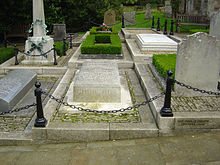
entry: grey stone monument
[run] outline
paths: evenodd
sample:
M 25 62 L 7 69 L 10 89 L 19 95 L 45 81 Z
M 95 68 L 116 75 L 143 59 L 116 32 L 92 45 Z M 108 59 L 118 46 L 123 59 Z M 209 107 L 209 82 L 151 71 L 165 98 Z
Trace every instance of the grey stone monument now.
M 151 19 L 152 18 L 151 5 L 152 4 L 147 3 L 149 4 L 146 4 L 145 18 L 146 19 Z
M 187 38 L 182 40 L 182 41 L 179 45 L 178 49 L 176 65 L 175 79 L 181 82 L 192 86 L 197 88 L 206 90 L 217 91 L 218 80 L 219 76 L 219 64 L 220 58 L 219 54 L 220 50 L 220 41 L 215 38 L 217 37 L 210 36 L 206 33 L 199 32 L 192 35 L 187 36 Z M 175 84 L 175 92 L 180 96 L 184 96 L 188 97 L 193 96 L 205 96 L 199 92 L 195 92 Z
M 168 17 L 172 17 L 172 7 L 170 1 L 171 0 L 167 0 L 166 2 L 165 0 L 165 9 L 164 13 L 165 11 L 165 16 Z
M 217 13 L 216 11 L 216 13 L 212 15 L 210 22 L 210 35 L 215 36 L 220 40 L 220 11 L 219 9 Z
M 15 70 L 8 75 L 1 79 L 0 80 L 0 112 L 7 112 L 13 108 L 26 94 L 33 86 L 37 80 L 37 74 L 34 72 L 27 70 Z
M 76 75 L 74 78 L 73 83 L 73 101 L 76 102 L 106 102 L 110 103 L 115 102 L 121 102 L 121 90 L 119 74 L 118 67 L 116 63 L 115 62 L 105 61 L 87 61 L 89 62 L 84 62 L 80 70 Z
M 66 25 L 64 24 L 53 24 L 53 29 L 54 37 L 54 41 L 63 41 L 64 38 L 66 38 Z
M 108 26 L 114 26 L 115 22 L 115 19 L 116 15 L 114 10 L 109 10 L 105 12 L 104 17 L 104 23 Z
M 53 51 L 52 51 L 45 56 L 44 52 L 45 53 L 51 49 L 53 48 L 54 41 L 53 38 L 50 37 L 46 35 L 47 33 L 45 22 L 44 9 L 44 7 L 43 0 L 33 0 L 33 21 L 32 25 L 33 29 L 33 37 L 29 37 L 25 44 L 25 52 L 29 54 L 30 55 L 42 55 L 40 56 L 25 56 L 25 60 L 21 62 L 24 64 L 53 64 L 54 59 L 53 56 Z M 32 51 L 33 45 L 35 45 L 35 47 Z M 38 48 L 42 49 L 41 50 L 41 53 Z
M 136 12 L 124 12 L 124 25 L 126 26 L 131 25 L 135 25 L 136 23 Z

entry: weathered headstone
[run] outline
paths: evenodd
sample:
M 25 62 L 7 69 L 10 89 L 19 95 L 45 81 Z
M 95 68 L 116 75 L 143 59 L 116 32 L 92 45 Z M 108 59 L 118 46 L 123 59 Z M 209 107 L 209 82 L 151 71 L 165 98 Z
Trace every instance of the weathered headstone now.
M 135 25 L 136 23 L 136 12 L 124 12 L 124 25 L 126 26 L 131 25 Z
M 73 101 L 76 102 L 82 102 L 86 103 L 91 102 L 106 102 L 110 103 L 115 102 L 121 102 L 121 90 L 119 74 L 118 67 L 116 63 L 115 62 L 105 61 L 87 61 L 89 62 L 84 62 L 80 70 L 76 75 L 73 81 Z
M 116 15 L 114 10 L 109 10 L 105 12 L 104 17 L 104 23 L 108 26 L 114 26 L 115 22 L 115 19 Z
M 219 64 L 220 58 L 219 54 L 220 50 L 220 41 L 214 37 L 210 36 L 206 33 L 199 32 L 192 35 L 187 36 L 187 38 L 182 40 L 182 41 L 179 45 L 177 56 L 175 79 L 181 82 L 197 88 L 206 90 L 217 91 L 217 87 L 219 75 Z M 199 92 L 195 92 L 186 88 L 182 87 L 175 83 L 175 92 L 180 96 L 184 96 L 188 97 L 193 96 L 205 96 Z
M 0 112 L 7 112 L 13 108 L 26 94 L 33 86 L 34 84 L 37 80 L 37 74 L 34 72 L 27 70 L 15 70 L 13 72 L 1 79 L 0 80 Z
M 54 37 L 54 41 L 63 41 L 64 38 L 66 38 L 66 25 L 64 24 L 53 24 L 53 29 Z
M 168 17 L 172 17 L 172 7 L 170 1 L 171 0 L 167 0 L 166 2 L 165 0 L 165 16 Z
M 215 36 L 220 40 L 220 9 L 219 11 L 212 15 L 210 22 L 210 35 Z
M 152 4 L 147 3 L 149 4 L 146 4 L 145 18 L 146 19 L 151 19 L 152 18 L 151 5 Z
M 45 56 L 44 52 L 45 53 L 53 48 L 54 41 L 53 38 L 50 37 L 46 35 L 47 33 L 46 27 L 47 27 L 45 23 L 44 8 L 43 0 L 33 0 L 33 21 L 32 25 L 33 29 L 33 37 L 29 37 L 27 41 L 26 39 L 25 50 L 25 52 L 29 54 L 30 55 L 39 55 L 37 56 L 25 56 L 25 60 L 21 62 L 24 64 L 52 64 L 54 60 L 52 51 Z

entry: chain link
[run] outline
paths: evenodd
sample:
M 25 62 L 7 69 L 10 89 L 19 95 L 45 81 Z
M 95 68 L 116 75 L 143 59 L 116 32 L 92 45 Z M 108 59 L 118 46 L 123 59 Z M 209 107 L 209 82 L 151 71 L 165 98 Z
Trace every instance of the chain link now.
M 187 85 L 176 80 L 174 80 L 175 83 L 181 86 L 194 91 L 199 92 L 204 94 L 205 93 L 209 95 L 213 95 L 220 96 L 220 93 L 216 92 L 203 90 L 196 88 L 193 87 L 189 85 Z
M 160 94 L 154 97 L 149 99 L 150 100 L 143 101 L 142 103 L 133 105 L 134 106 L 130 106 L 126 108 L 124 108 L 113 110 L 107 110 L 109 111 L 103 110 L 97 110 L 87 109 L 73 105 L 70 104 L 59 99 L 44 91 L 42 91 L 42 95 L 43 94 L 54 100 L 59 103 L 64 104 L 62 105 L 67 106 L 73 109 L 78 109 L 76 110 L 82 111 L 96 113 L 108 114 L 113 113 L 123 112 L 129 110 L 135 109 L 136 108 L 140 108 L 138 107 L 143 106 L 163 96 L 164 95 L 166 94 L 163 92 Z
M 18 112 L 23 110 L 30 109 L 28 108 L 38 105 L 36 103 L 32 103 L 34 104 L 27 105 L 23 107 L 17 108 L 13 110 L 11 110 L 7 112 L 0 112 L 0 115 L 11 114 L 15 112 Z
M 16 48 L 18 52 L 19 52 L 27 56 L 38 57 L 43 55 L 31 55 L 25 52 L 26 51 L 21 51 L 20 49 Z M 45 53 L 44 54 L 46 55 L 52 51 L 53 50 L 55 49 L 53 48 L 51 49 Z M 55 50 L 57 51 L 56 48 Z

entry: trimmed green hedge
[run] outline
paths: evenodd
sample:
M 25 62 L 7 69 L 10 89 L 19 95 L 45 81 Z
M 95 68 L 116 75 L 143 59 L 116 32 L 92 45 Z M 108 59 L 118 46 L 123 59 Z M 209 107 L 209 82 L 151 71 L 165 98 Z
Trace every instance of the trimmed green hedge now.
M 118 32 L 116 28 L 114 27 L 110 28 L 111 30 L 111 32 L 103 31 L 97 31 L 102 29 L 100 28 L 102 27 L 92 27 L 90 30 L 90 34 L 118 34 Z
M 57 50 L 57 55 L 59 56 L 63 56 L 64 53 L 63 48 L 63 41 L 58 41 L 54 42 L 56 50 Z M 69 44 L 66 40 L 65 49 L 67 51 L 69 47 Z
M 175 76 L 176 60 L 176 54 L 154 54 L 152 60 L 152 62 L 155 67 L 160 74 L 165 78 L 167 77 L 167 72 L 168 70 L 172 70 L 173 72 L 173 77 L 172 75 L 173 79 Z
M 192 34 L 199 32 L 204 32 L 209 34 L 209 29 L 193 29 L 189 30 L 189 33 Z
M 86 40 L 83 43 L 81 47 L 81 53 L 84 54 L 121 54 L 122 48 L 121 42 L 119 36 L 117 35 L 103 34 L 101 35 L 91 35 L 87 36 Z M 95 43 L 110 43 L 110 45 L 95 45 Z
M 0 51 L 0 64 L 4 63 L 6 61 L 14 56 L 14 48 L 1 48 Z

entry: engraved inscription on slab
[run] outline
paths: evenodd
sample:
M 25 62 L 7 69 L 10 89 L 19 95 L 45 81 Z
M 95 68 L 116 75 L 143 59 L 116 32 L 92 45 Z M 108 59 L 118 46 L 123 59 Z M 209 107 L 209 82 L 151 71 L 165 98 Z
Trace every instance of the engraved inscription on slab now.
M 33 86 L 34 84 L 37 80 L 37 74 L 34 72 L 26 70 L 15 70 L 13 72 L 1 79 L 0 80 L 0 112 L 6 112 L 12 109 L 25 95 Z

